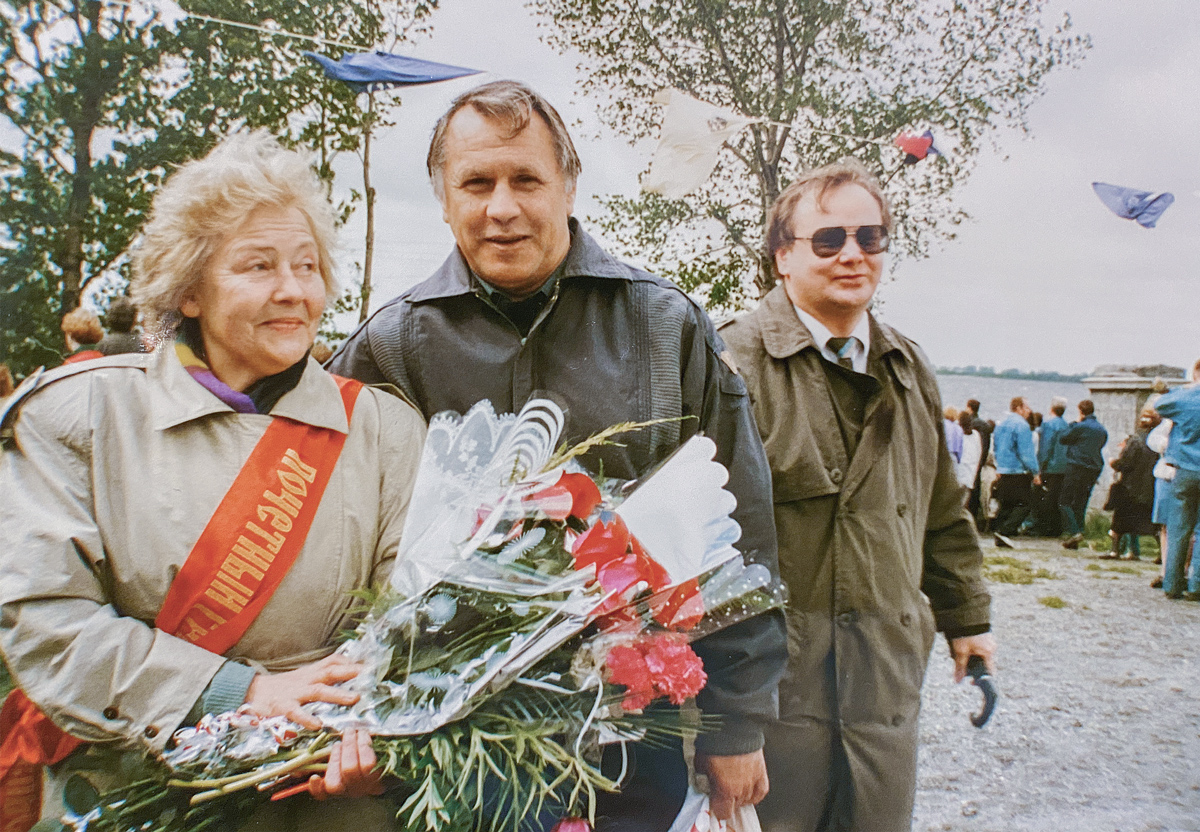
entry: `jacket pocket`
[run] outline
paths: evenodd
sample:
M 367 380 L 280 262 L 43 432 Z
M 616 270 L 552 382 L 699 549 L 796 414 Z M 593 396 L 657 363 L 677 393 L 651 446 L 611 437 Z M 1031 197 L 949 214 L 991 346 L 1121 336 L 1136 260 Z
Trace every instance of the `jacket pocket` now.
M 845 474 L 839 467 L 826 467 L 818 463 L 796 464 L 782 471 L 772 470 L 773 497 L 775 503 L 784 503 L 799 500 L 804 500 L 839 493 Z

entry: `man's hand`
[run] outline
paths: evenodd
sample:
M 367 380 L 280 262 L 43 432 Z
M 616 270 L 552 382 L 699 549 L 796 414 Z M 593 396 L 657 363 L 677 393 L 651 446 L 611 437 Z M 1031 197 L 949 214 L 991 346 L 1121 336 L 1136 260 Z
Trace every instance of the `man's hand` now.
M 1039 486 L 1043 483 L 1040 474 L 1035 474 L 1031 483 L 1035 486 Z
M 323 800 L 329 797 L 345 797 L 354 798 L 379 795 L 384 791 L 382 774 L 374 770 L 377 759 L 372 747 L 372 736 L 365 730 L 349 729 L 343 733 L 341 741 L 334 745 L 324 777 L 313 775 L 308 782 L 309 791 L 316 800 Z
M 337 683 L 347 681 L 355 677 L 361 668 L 359 664 L 337 654 L 285 673 L 256 675 L 248 690 L 245 704 L 251 712 L 262 717 L 282 715 L 307 728 L 318 730 L 321 723 L 303 710 L 302 705 L 314 702 L 325 702 L 342 705 L 352 705 L 359 700 L 358 694 L 332 686 Z
M 737 807 L 758 804 L 768 794 L 769 784 L 763 751 L 759 750 L 748 754 L 724 756 L 696 754 L 696 769 L 707 776 L 709 785 L 710 812 L 719 820 L 728 821 Z
M 961 682 L 965 676 L 969 658 L 973 655 L 978 655 L 983 658 L 990 673 L 995 673 L 993 658 L 996 648 L 996 643 L 992 634 L 989 632 L 978 635 L 953 639 L 950 643 L 951 651 L 955 662 L 954 679 L 955 683 Z

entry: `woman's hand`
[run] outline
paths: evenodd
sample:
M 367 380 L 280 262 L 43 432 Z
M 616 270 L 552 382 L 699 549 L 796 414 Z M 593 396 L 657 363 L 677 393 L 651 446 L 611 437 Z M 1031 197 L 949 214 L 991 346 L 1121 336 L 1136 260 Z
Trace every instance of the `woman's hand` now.
M 334 744 L 324 777 L 313 775 L 308 782 L 308 790 L 315 799 L 323 800 L 329 797 L 347 797 L 354 798 L 378 795 L 384 792 L 382 773 L 374 771 L 377 759 L 372 747 L 372 737 L 366 730 L 349 729 L 342 734 L 342 740 Z
M 316 730 L 321 727 L 320 722 L 304 710 L 302 706 L 316 701 L 348 706 L 358 702 L 359 695 L 332 685 L 349 680 L 358 675 L 361 665 L 335 653 L 321 660 L 290 671 L 276 674 L 260 674 L 255 677 L 247 692 L 245 706 L 253 713 L 263 717 L 282 715 L 304 727 Z

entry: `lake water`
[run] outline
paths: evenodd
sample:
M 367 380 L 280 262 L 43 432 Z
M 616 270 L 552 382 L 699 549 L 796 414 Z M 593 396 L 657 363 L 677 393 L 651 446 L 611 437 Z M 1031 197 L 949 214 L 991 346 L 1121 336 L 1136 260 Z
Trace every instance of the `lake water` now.
M 974 398 L 981 402 L 980 414 L 982 418 L 998 421 L 1008 412 L 1011 399 L 1017 396 L 1023 396 L 1032 410 L 1048 415 L 1051 399 L 1055 396 L 1061 396 L 1067 399 L 1068 404 L 1066 416 L 1070 422 L 1078 418 L 1075 406 L 1079 401 L 1090 396 L 1087 386 L 1076 382 L 1044 381 L 960 375 L 937 374 L 937 379 L 944 405 L 951 405 L 961 410 L 968 399 Z

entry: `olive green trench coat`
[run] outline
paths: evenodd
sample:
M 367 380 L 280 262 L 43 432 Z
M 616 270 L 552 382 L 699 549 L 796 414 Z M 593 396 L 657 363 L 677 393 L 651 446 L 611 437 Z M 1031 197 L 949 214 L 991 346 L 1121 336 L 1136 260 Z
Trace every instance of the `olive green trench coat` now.
M 830 744 L 842 743 L 855 800 L 867 808 L 858 828 L 893 828 L 886 816 L 911 814 L 920 690 L 936 630 L 970 635 L 988 629 L 990 599 L 981 577 L 982 556 L 943 435 L 940 398 L 932 368 L 915 344 L 872 318 L 868 370 L 881 384 L 865 410 L 862 436 L 853 458 L 848 458 L 819 350 L 780 285 L 751 313 L 725 325 L 720 331 L 745 378 L 772 472 L 781 575 L 789 589 L 789 667 L 780 689 L 781 736 L 811 738 L 785 755 L 819 780 L 784 785 L 790 778 L 771 772 L 773 790 L 792 803 L 806 790 L 816 794 L 829 785 Z

